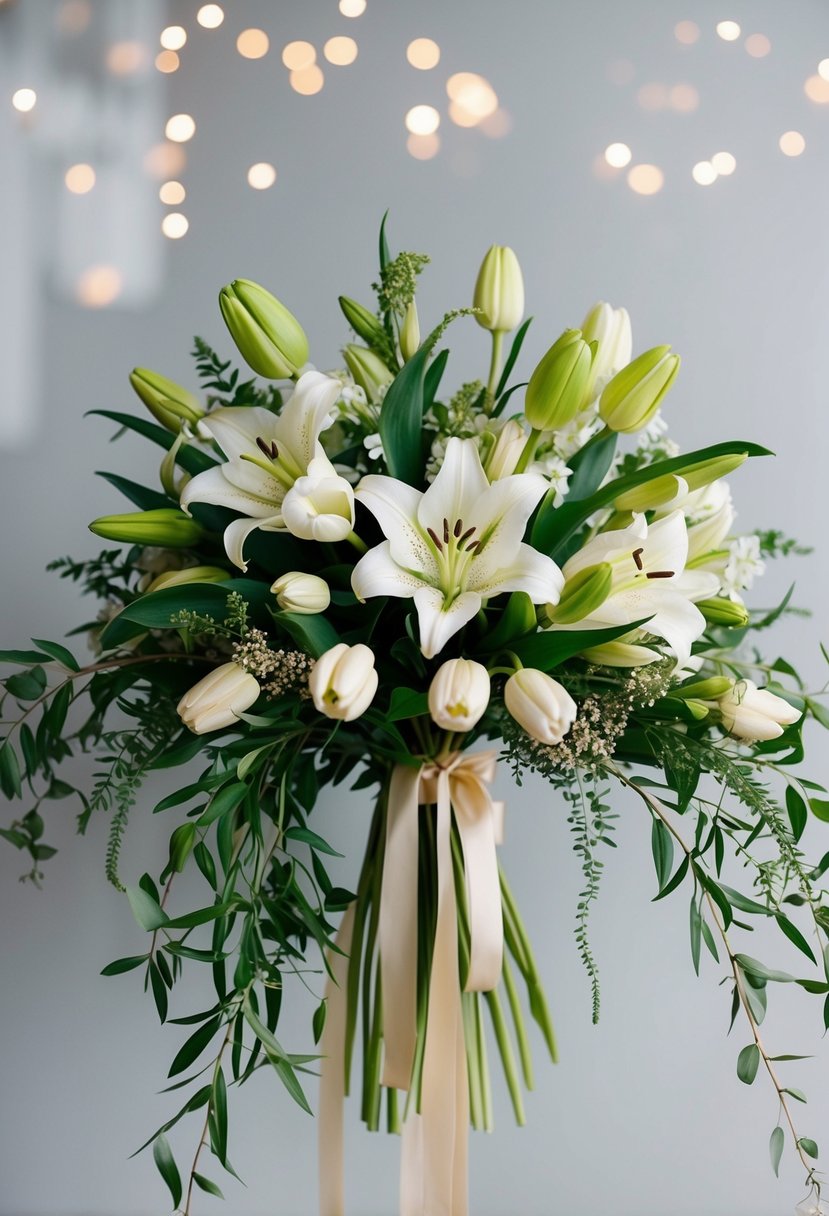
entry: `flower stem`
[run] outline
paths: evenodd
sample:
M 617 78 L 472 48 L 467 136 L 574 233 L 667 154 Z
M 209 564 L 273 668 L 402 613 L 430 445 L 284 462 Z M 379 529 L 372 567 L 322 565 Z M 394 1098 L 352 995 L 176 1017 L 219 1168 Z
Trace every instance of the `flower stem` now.
M 542 431 L 533 428 L 525 443 L 515 468 L 515 473 L 518 474 L 524 472 L 534 456 L 542 434 Z
M 364 554 L 368 551 L 368 547 L 356 533 L 352 530 L 345 538 L 359 553 Z
M 495 330 L 492 334 L 492 349 L 487 390 L 487 394 L 494 404 L 495 394 L 501 371 L 502 363 L 503 331 Z

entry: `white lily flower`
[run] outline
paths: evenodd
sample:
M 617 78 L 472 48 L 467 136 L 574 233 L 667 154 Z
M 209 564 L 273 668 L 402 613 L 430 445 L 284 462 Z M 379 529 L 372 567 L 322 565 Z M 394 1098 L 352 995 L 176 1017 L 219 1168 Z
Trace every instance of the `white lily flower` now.
M 359 484 L 355 495 L 376 518 L 387 539 L 362 557 L 352 572 L 352 587 L 360 600 L 382 595 L 413 598 L 418 615 L 422 652 L 428 659 L 438 654 L 448 640 L 475 616 L 484 600 L 503 592 L 526 591 L 533 603 L 558 602 L 564 579 L 554 561 L 521 541 L 530 515 L 546 491 L 547 481 L 536 475 L 526 474 L 506 476 L 490 484 L 482 467 L 475 440 L 449 439 L 442 467 L 425 493 L 388 476 L 368 475 Z
M 564 576 L 568 579 L 585 569 L 606 561 L 612 568 L 611 592 L 604 602 L 585 619 L 574 625 L 556 627 L 582 630 L 628 624 L 650 617 L 642 632 L 663 637 L 680 664 L 688 660 L 693 642 L 704 632 L 705 620 L 693 601 L 715 595 L 719 587 L 717 575 L 701 570 L 687 570 L 688 536 L 683 512 L 677 511 L 648 525 L 644 515 L 637 515 L 629 527 L 598 534 L 564 565 Z
M 257 528 L 269 531 L 288 531 L 304 539 L 343 540 L 354 527 L 354 502 L 352 486 L 338 475 L 323 449 L 318 436 L 332 421 L 332 410 L 342 390 L 339 381 L 311 369 L 301 376 L 290 399 L 278 416 L 261 407 L 231 407 L 214 410 L 203 423 L 227 458 L 226 462 L 193 477 L 184 488 L 180 503 L 186 511 L 191 503 L 201 502 L 228 507 L 247 517 L 233 521 L 224 532 L 225 547 L 229 557 L 240 569 L 247 569 L 242 550 L 248 535 Z

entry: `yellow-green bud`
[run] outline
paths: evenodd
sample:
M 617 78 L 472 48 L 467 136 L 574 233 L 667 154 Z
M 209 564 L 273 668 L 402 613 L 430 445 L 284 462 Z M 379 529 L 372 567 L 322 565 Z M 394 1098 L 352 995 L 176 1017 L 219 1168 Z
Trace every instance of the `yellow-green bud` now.
M 689 699 L 685 701 L 686 707 L 690 712 L 694 719 L 698 721 L 702 720 L 708 716 L 710 712 L 710 707 L 701 701 L 694 699 Z
M 416 352 L 420 344 L 420 329 L 416 303 L 413 298 L 408 306 L 400 332 L 400 347 L 404 360 L 408 361 Z
M 684 686 L 671 691 L 670 696 L 677 699 L 716 700 L 730 691 L 734 684 L 734 680 L 724 676 L 713 676 Z
M 205 414 L 197 398 L 191 393 L 171 380 L 146 368 L 135 368 L 128 378 L 136 393 L 156 420 L 167 429 L 175 433 L 180 432 L 182 420 L 195 425 Z
M 496 332 L 508 332 L 518 327 L 523 317 L 524 309 L 524 287 L 521 267 L 512 248 L 492 245 L 483 259 L 476 282 L 473 299 L 476 319 L 483 328 Z
M 599 407 L 600 416 L 607 427 L 617 432 L 630 433 L 644 429 L 655 413 L 679 370 L 680 357 L 672 353 L 669 345 L 655 347 L 641 354 L 612 378 L 602 391 Z
M 747 453 L 738 453 L 713 458 L 691 465 L 679 470 L 678 474 L 686 483 L 690 492 L 704 487 L 721 478 L 726 476 L 741 466 L 748 458 Z
M 663 657 L 659 651 L 637 644 L 619 641 L 614 641 L 586 649 L 581 652 L 581 657 L 588 662 L 602 666 L 629 668 L 643 666 L 658 661 Z
M 218 583 L 229 580 L 233 575 L 225 569 L 203 565 L 199 565 L 176 570 L 166 571 L 160 574 L 145 588 L 145 592 L 149 593 L 175 586 L 204 583 Z
M 724 598 L 717 597 L 713 599 L 698 601 L 696 606 L 701 611 L 707 622 L 711 624 L 732 628 L 741 628 L 748 625 L 750 618 L 747 610 L 743 604 Z
M 339 303 L 342 311 L 349 325 L 360 338 L 372 347 L 385 345 L 388 340 L 380 322 L 375 315 L 362 305 L 348 297 L 340 296 Z
M 525 395 L 525 416 L 535 431 L 557 430 L 570 422 L 584 405 L 595 347 L 584 340 L 580 330 L 566 330 L 547 352 L 532 373 Z
M 607 561 L 581 570 L 566 582 L 558 605 L 547 605 L 545 610 L 549 623 L 557 625 L 569 625 L 588 618 L 608 597 L 611 591 L 613 570 L 612 565 Z
M 344 348 L 343 353 L 346 364 L 355 382 L 364 390 L 369 401 L 375 403 L 381 399 L 381 392 L 394 378 L 393 374 L 379 357 L 370 350 L 350 343 Z
M 672 474 L 665 474 L 621 494 L 614 502 L 614 507 L 617 512 L 641 512 L 654 509 L 670 501 L 687 488 L 684 481 Z
M 243 358 L 257 374 L 270 378 L 294 377 L 307 361 L 309 351 L 307 338 L 303 329 L 291 312 L 273 295 L 255 282 L 238 278 L 222 289 L 219 295 L 220 308 L 227 327 Z
M 204 531 L 197 522 L 176 508 L 161 508 L 157 509 L 102 517 L 93 521 L 88 527 L 93 533 L 106 539 L 134 544 L 159 546 L 171 548 L 187 548 L 197 543 L 204 536 Z

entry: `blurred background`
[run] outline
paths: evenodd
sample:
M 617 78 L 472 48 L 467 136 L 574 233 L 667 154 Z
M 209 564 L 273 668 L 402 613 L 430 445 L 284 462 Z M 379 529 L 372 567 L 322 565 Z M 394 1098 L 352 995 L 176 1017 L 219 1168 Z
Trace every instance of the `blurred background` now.
M 523 370 L 599 298 L 631 310 L 636 350 L 670 341 L 685 361 L 665 415 L 684 450 L 734 437 L 759 441 L 778 455 L 746 466 L 733 479 L 741 529 L 780 527 L 816 553 L 772 566 L 749 602 L 772 607 L 793 580 L 813 619 L 784 618 L 769 643 L 801 667 L 812 688 L 825 683 L 819 642 L 829 587 L 825 510 L 829 301 L 829 11 L 824 0 L 613 0 L 418 1 L 368 0 L 229 0 L 224 5 L 137 0 L 0 0 L 0 493 L 3 645 L 24 647 L 32 635 L 57 638 L 95 610 L 44 566 L 55 556 L 89 557 L 99 549 L 86 520 L 124 509 L 97 469 L 155 482 L 154 451 L 84 413 L 93 408 L 139 411 L 126 375 L 138 363 L 194 387 L 190 349 L 196 332 L 230 355 L 215 296 L 235 276 L 256 278 L 280 296 L 305 324 L 317 367 L 337 368 L 346 334 L 336 294 L 370 301 L 379 219 L 388 207 L 391 246 L 431 253 L 418 298 L 424 330 L 449 308 L 469 304 L 480 257 L 492 242 L 514 246 L 524 269 L 531 326 Z M 778 1115 L 773 1091 L 761 1076 L 750 1090 L 736 1080 L 735 1059 L 746 1032 L 727 1035 L 730 996 L 710 958 L 697 981 L 690 962 L 685 896 L 655 904 L 647 815 L 627 800 L 591 934 L 603 977 L 602 1023 L 590 1026 L 590 993 L 572 938 L 580 876 L 561 803 L 540 783 L 513 790 L 502 773 L 499 793 L 509 801 L 505 862 L 521 897 L 552 999 L 563 1062 L 553 1071 L 540 1061 L 526 1129 L 516 1129 L 499 1089 L 496 1137 L 472 1137 L 472 1197 L 475 1216 L 563 1216 L 612 1210 L 618 1216 L 768 1216 L 790 1212 L 802 1195 L 801 1172 L 787 1151 L 778 1183 L 769 1167 L 767 1141 Z M 18 885 L 21 855 L 0 851 L 2 1110 L 0 1210 L 5 1216 L 145 1216 L 168 1209 L 151 1158 L 127 1156 L 177 1108 L 176 1095 L 157 1096 L 182 1032 L 160 1027 L 135 975 L 100 979 L 103 964 L 141 949 L 141 932 L 103 874 L 105 822 L 77 839 L 71 802 L 54 803 L 48 838 L 60 847 L 41 891 Z M 248 1189 L 227 1178 L 228 1205 L 200 1195 L 196 1209 L 250 1216 L 308 1216 L 316 1207 L 314 1126 L 270 1077 L 259 1074 L 231 1104 L 231 1158 Z M 764 1032 L 770 1050 L 818 1056 L 786 1067 L 787 1082 L 809 1091 L 800 1132 L 821 1141 L 829 1127 L 829 1058 L 816 1002 L 779 985 Z M 362 1132 L 355 1108 L 348 1115 L 348 1188 L 354 1216 L 378 1216 L 396 1209 L 397 1142 Z M 338 794 L 320 801 L 319 830 L 350 855 L 338 878 L 348 887 L 368 823 L 363 797 Z M 169 829 L 148 815 L 168 787 L 160 777 L 148 786 L 129 827 L 123 867 L 131 879 L 160 865 L 158 850 Z M 452 328 L 452 382 L 486 373 L 488 336 L 469 320 Z M 308 1050 L 310 1001 L 291 992 L 280 1037 L 291 1050 Z M 187 1120 L 175 1129 L 173 1147 L 187 1160 L 199 1134 Z M 827 849 L 826 825 L 812 825 L 805 846 L 817 858 Z M 816 738 L 810 777 L 829 779 L 825 745 Z M 773 966 L 783 953 L 775 935 L 762 954 Z M 193 1012 L 205 989 L 175 1012 Z

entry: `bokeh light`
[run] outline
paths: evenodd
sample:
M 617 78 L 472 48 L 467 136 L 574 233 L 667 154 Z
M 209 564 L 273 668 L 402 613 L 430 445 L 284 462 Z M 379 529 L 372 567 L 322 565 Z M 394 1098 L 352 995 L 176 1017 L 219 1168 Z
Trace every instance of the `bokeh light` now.
M 674 30 L 674 34 L 677 41 L 684 45 L 691 45 L 697 42 L 700 36 L 700 28 L 695 22 L 688 20 L 684 20 L 677 23 Z
M 282 53 L 282 62 L 289 70 L 298 72 L 308 68 L 316 62 L 316 51 L 313 45 L 306 41 L 293 41 L 284 47 Z
M 109 47 L 106 54 L 106 66 L 113 75 L 126 76 L 135 74 L 147 66 L 149 55 L 148 49 L 142 42 L 127 40 L 116 42 Z
M 700 161 L 693 166 L 692 173 L 693 180 L 700 185 L 706 186 L 712 184 L 716 181 L 718 174 L 716 169 L 711 161 Z
M 357 43 L 352 38 L 345 36 L 336 36 L 327 40 L 323 48 L 323 52 L 326 59 L 335 66 L 348 66 L 356 60 L 358 53 Z
M 818 74 L 809 77 L 804 84 L 804 90 L 808 98 L 817 104 L 825 104 L 829 103 L 829 80 Z
M 146 153 L 143 159 L 143 167 L 146 173 L 159 180 L 163 180 L 176 177 L 182 173 L 186 165 L 187 158 L 185 150 L 180 144 L 162 142 L 151 147 Z
M 292 88 L 301 95 L 310 96 L 318 93 L 322 90 L 324 83 L 324 74 L 318 65 L 313 64 L 305 68 L 291 71 L 289 79 Z
M 410 42 L 407 48 L 406 56 L 410 65 L 421 70 L 429 70 L 437 66 L 440 60 L 440 49 L 437 43 L 430 38 L 422 37 Z
M 76 163 L 66 170 L 64 179 L 66 187 L 71 193 L 81 195 L 89 193 L 94 187 L 96 180 L 96 174 L 94 168 L 87 163 Z
M 165 27 L 160 36 L 160 45 L 167 50 L 176 51 L 182 48 L 185 44 L 187 40 L 187 33 L 183 26 L 177 25 Z
M 184 186 L 179 182 L 175 180 L 168 180 L 162 184 L 159 190 L 159 197 L 161 202 L 166 205 L 180 205 L 184 200 L 186 196 L 186 191 Z
M 432 134 L 437 131 L 440 123 L 440 115 L 434 107 L 429 105 L 418 105 L 411 108 L 405 116 L 405 124 L 408 131 L 413 134 L 423 136 Z
M 270 44 L 269 38 L 266 32 L 257 28 L 249 28 L 242 31 L 238 36 L 236 42 L 237 51 L 242 57 L 252 60 L 262 59 L 268 53 Z
M 177 212 L 172 212 L 164 216 L 161 226 L 162 232 L 167 238 L 175 240 L 182 238 L 187 232 L 189 228 L 189 222 L 184 214 Z
M 155 63 L 155 67 L 161 72 L 166 74 L 174 72 L 180 67 L 180 57 L 175 51 L 167 50 L 163 50 L 156 56 Z
M 434 133 L 423 135 L 410 133 L 407 138 L 407 150 L 412 157 L 419 160 L 428 160 L 436 156 L 440 148 L 440 136 Z
M 711 159 L 711 164 L 719 176 L 729 176 L 734 173 L 737 164 L 736 159 L 732 154 L 726 151 L 719 151 Z
M 450 116 L 456 124 L 465 127 L 474 126 L 495 112 L 498 107 L 498 97 L 491 85 L 484 77 L 476 73 L 460 72 L 449 77 L 446 86 L 447 93 L 451 100 L 449 110 Z
M 105 264 L 90 266 L 80 276 L 76 284 L 76 299 L 86 308 L 103 308 L 114 302 L 121 293 L 123 282 L 121 273 L 116 266 Z
M 191 115 L 182 113 L 172 116 L 167 122 L 165 128 L 165 134 L 168 139 L 176 143 L 183 143 L 189 141 L 195 133 L 196 125 Z
M 366 0 L 339 0 L 339 10 L 342 15 L 349 18 L 356 18 L 360 16 L 365 12 L 366 6 Z
M 687 83 L 680 83 L 671 88 L 669 94 L 669 104 L 676 111 L 682 113 L 692 113 L 699 107 L 699 94 L 695 86 Z
M 641 195 L 652 195 L 658 193 L 664 186 L 664 174 L 658 166 L 651 164 L 644 163 L 633 166 L 629 171 L 627 177 L 628 184 L 633 191 Z
M 223 10 L 219 4 L 206 4 L 199 9 L 197 15 L 197 21 L 204 29 L 216 29 L 223 23 L 225 15 Z
M 642 110 L 653 112 L 666 108 L 669 103 L 669 90 L 665 84 L 658 82 L 650 82 L 641 86 L 637 92 L 637 102 Z
M 771 40 L 765 35 L 760 33 L 756 33 L 748 36 L 745 41 L 745 50 L 751 57 L 758 58 L 762 58 L 768 55 L 771 50 Z
M 29 112 L 35 107 L 37 100 L 37 95 L 35 90 L 30 88 L 20 88 L 13 93 L 12 98 L 12 104 L 15 109 L 23 114 Z
M 56 15 L 56 25 L 61 34 L 76 35 L 84 31 L 89 24 L 92 16 L 92 10 L 90 0 L 66 0 L 60 6 Z
M 504 108 L 499 106 L 495 112 L 482 119 L 478 125 L 478 129 L 489 138 L 504 138 L 513 130 L 513 121 L 511 116 Z
M 794 130 L 790 130 L 781 135 L 779 141 L 779 147 L 782 153 L 789 157 L 796 157 L 802 154 L 805 149 L 806 142 L 803 136 L 800 132 Z
M 614 168 L 623 168 L 629 164 L 632 158 L 632 153 L 630 147 L 624 143 L 617 142 L 611 144 L 605 149 L 604 158 L 606 163 Z
M 275 183 L 277 175 L 275 167 L 271 164 L 267 162 L 259 162 L 252 165 L 249 169 L 247 175 L 248 184 L 253 188 L 257 190 L 264 190 L 270 188 Z
M 739 37 L 741 32 L 741 27 L 736 21 L 730 20 L 722 20 L 716 26 L 716 31 L 718 35 L 722 40 L 730 42 L 736 41 Z

